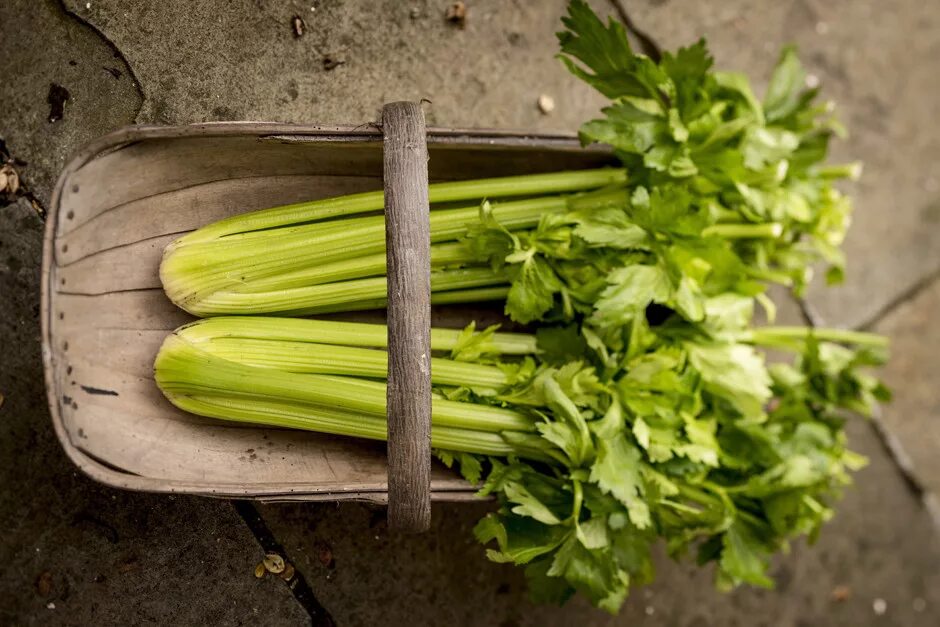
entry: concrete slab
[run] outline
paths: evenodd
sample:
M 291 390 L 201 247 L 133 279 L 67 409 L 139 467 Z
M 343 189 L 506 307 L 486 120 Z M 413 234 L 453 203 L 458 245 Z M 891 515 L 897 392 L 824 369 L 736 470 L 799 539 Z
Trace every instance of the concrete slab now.
M 416 537 L 389 535 L 384 526 L 384 512 L 364 505 L 266 505 L 260 510 L 308 579 L 316 595 L 340 625 L 485 625 L 524 626 L 615 625 L 722 626 L 901 625 L 908 627 L 935 625 L 940 612 L 940 545 L 932 532 L 932 521 L 907 488 L 868 425 L 859 420 L 850 428 L 853 447 L 871 458 L 871 464 L 857 475 L 856 485 L 850 488 L 835 520 L 825 528 L 816 546 L 795 545 L 792 553 L 779 559 L 776 567 L 777 591 L 742 589 L 725 595 L 712 587 L 712 572 L 686 563 L 678 565 L 660 555 L 656 584 L 633 592 L 619 617 L 613 618 L 577 600 L 563 607 L 534 606 L 527 600 L 524 579 L 517 568 L 489 563 L 470 533 L 474 524 L 488 509 L 488 505 L 435 504 L 431 533 Z M 880 598 L 888 609 L 880 616 L 872 608 Z
M 176 123 L 210 120 L 252 119 L 315 123 L 363 123 L 377 119 L 377 112 L 386 101 L 429 98 L 428 119 L 433 125 L 575 130 L 578 123 L 599 108 L 603 101 L 573 79 L 554 57 L 558 49 L 554 36 L 567 2 L 560 0 L 534 3 L 494 0 L 470 2 L 464 29 L 445 21 L 447 2 L 427 1 L 263 2 L 240 0 L 224 5 L 173 0 L 157 3 L 86 2 L 66 0 L 66 6 L 107 34 L 128 59 L 141 83 L 146 100 L 137 121 Z M 549 117 L 539 112 L 537 100 L 542 93 L 552 97 L 557 107 Z M 291 18 L 296 15 L 304 21 L 303 35 L 296 38 Z M 609 10 L 605 2 L 594 2 L 599 10 Z
M 43 204 L 47 203 L 56 177 L 71 153 L 93 138 L 133 121 L 141 100 L 129 69 L 118 53 L 88 26 L 65 14 L 56 0 L 6 0 L 0 4 L 0 134 L 12 154 L 29 164 L 19 172 Z M 50 123 L 49 91 L 52 85 L 58 85 L 69 93 L 61 119 Z
M 916 475 L 932 493 L 940 495 L 940 393 L 937 386 L 940 381 L 940 328 L 937 324 L 940 307 L 940 281 L 935 280 L 913 299 L 898 306 L 875 329 L 889 336 L 892 342 L 892 358 L 882 374 L 895 393 L 894 401 L 883 410 L 883 423 L 899 440 L 902 446 L 911 458 Z
M 444 21 L 445 1 L 269 2 L 238 0 L 221 5 L 170 0 L 156 3 L 9 0 L 0 4 L 0 134 L 14 154 L 30 163 L 21 173 L 44 203 L 66 155 L 85 141 L 128 122 L 184 123 L 227 118 L 358 124 L 375 118 L 383 101 L 429 97 L 428 119 L 439 125 L 573 130 L 601 106 L 602 100 L 569 76 L 554 58 L 562 0 L 534 3 L 474 0 L 464 31 Z M 778 564 L 779 589 L 776 593 L 742 590 L 723 597 L 712 590 L 709 573 L 661 560 L 659 583 L 634 595 L 616 620 L 576 602 L 561 610 L 528 605 L 519 572 L 487 563 L 468 531 L 487 506 L 436 506 L 434 534 L 409 540 L 387 536 L 379 513 L 359 505 L 269 506 L 261 511 L 338 624 L 527 624 L 800 625 L 934 625 L 940 612 L 939 549 L 928 518 L 867 426 L 853 426 L 853 443 L 873 459 L 815 549 L 798 546 Z M 260 555 L 256 541 L 226 503 L 125 494 L 95 486 L 77 474 L 58 449 L 46 414 L 38 357 L 37 290 L 40 226 L 34 212 L 23 203 L 0 209 L 0 390 L 7 397 L 0 418 L 0 624 L 167 623 L 302 624 L 307 618 L 282 584 L 250 574 Z M 812 292 L 812 298 L 829 322 L 852 325 L 865 321 L 939 266 L 940 135 L 926 123 L 940 98 L 932 61 L 938 57 L 940 13 L 936 4 L 907 0 L 825 3 L 820 0 L 688 2 L 624 2 L 640 27 L 671 47 L 707 33 L 720 65 L 765 77 L 782 43 L 799 42 L 808 65 L 840 104 L 854 137 L 836 150 L 839 157 L 865 159 L 868 174 L 856 188 L 860 207 L 849 243 L 849 283 L 832 293 Z M 936 414 L 928 380 L 911 375 L 930 345 L 929 312 L 935 299 L 898 312 L 881 327 L 896 337 L 896 352 L 912 355 L 888 369 L 899 400 L 886 420 Z M 70 90 L 62 120 L 50 124 L 47 97 L 52 82 Z M 551 115 L 540 114 L 536 101 L 544 93 L 557 103 Z M 304 18 L 304 35 L 294 38 L 293 16 Z M 842 603 L 831 599 L 839 585 L 849 592 Z M 878 599 L 885 602 L 882 616 L 872 609 Z M 593 5 L 606 14 L 609 3 L 596 0 Z
M 1 625 L 245 624 L 304 624 L 308 616 L 281 581 L 270 577 L 260 582 L 253 573 L 264 552 L 229 502 L 128 493 L 105 488 L 83 477 L 66 458 L 54 434 L 45 402 L 39 344 L 39 272 L 41 223 L 32 207 L 22 199 L 0 210 L 0 394 L 5 397 L 0 412 L 0 610 Z

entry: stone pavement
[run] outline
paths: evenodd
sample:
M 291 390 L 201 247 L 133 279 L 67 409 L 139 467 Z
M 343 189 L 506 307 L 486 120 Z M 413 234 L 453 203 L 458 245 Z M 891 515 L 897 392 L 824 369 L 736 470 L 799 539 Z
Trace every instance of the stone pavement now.
M 0 211 L 0 451 L 0 624 L 323 624 L 321 605 L 339 625 L 399 624 L 504 625 L 936 625 L 940 614 L 940 550 L 934 522 L 870 425 L 860 421 L 851 428 L 851 443 L 871 459 L 815 547 L 797 546 L 777 563 L 778 591 L 714 592 L 709 573 L 660 559 L 658 583 L 633 595 L 617 619 L 575 602 L 562 609 L 528 604 L 519 572 L 487 562 L 468 531 L 487 506 L 435 505 L 433 533 L 415 539 L 387 535 L 381 511 L 359 504 L 259 505 L 260 525 L 251 510 L 222 501 L 125 493 L 98 486 L 79 474 L 60 451 L 46 411 L 39 355 L 38 289 L 42 223 L 39 214 L 68 155 L 86 141 L 124 124 L 240 119 L 359 124 L 374 119 L 383 101 L 429 98 L 429 120 L 437 125 L 572 130 L 602 103 L 554 60 L 554 36 L 565 1 L 471 0 L 465 30 L 444 22 L 442 1 L 348 0 L 341 2 L 102 2 L 3 0 L 0 4 L 0 137 L 10 153 L 27 164 L 18 167 L 30 192 Z M 836 148 L 837 157 L 865 160 L 866 175 L 855 189 L 859 210 L 848 242 L 849 272 L 845 287 L 811 291 L 810 301 L 830 324 L 876 328 L 894 339 L 894 358 L 883 374 L 897 394 L 882 421 L 913 462 L 915 484 L 940 491 L 940 395 L 936 390 L 940 333 L 932 323 L 940 297 L 940 136 L 933 115 L 940 107 L 936 63 L 940 56 L 940 4 L 915 0 L 828 2 L 821 0 L 702 1 L 627 0 L 623 2 L 636 25 L 667 48 L 707 35 L 720 65 L 765 78 L 782 43 L 796 41 L 808 66 L 837 104 L 854 135 Z M 268 542 L 281 543 L 310 588 L 292 590 L 274 578 L 256 579 L 252 573 Z M 69 91 L 62 120 L 50 123 L 47 97 L 53 82 Z M 542 93 L 555 99 L 555 112 L 543 116 L 535 105 Z M 290 22 L 295 14 L 305 21 L 304 36 L 295 37 Z

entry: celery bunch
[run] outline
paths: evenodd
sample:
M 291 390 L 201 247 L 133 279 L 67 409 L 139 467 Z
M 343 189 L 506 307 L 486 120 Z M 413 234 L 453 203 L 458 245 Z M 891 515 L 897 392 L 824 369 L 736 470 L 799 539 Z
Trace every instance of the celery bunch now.
M 763 99 L 757 99 L 744 76 L 715 70 L 704 40 L 656 60 L 634 53 L 620 24 L 601 22 L 582 0 L 572 0 L 560 37 L 562 58 L 571 71 L 611 99 L 602 116 L 581 126 L 582 141 L 609 144 L 624 167 L 431 185 L 432 301 L 441 304 L 503 299 L 508 317 L 533 326 L 533 335 L 434 329 L 432 440 L 440 458 L 499 499 L 499 508 L 475 528 L 491 559 L 524 567 L 535 599 L 561 601 L 578 591 L 605 610 L 616 612 L 632 586 L 652 579 L 651 545 L 661 538 L 675 557 L 692 548 L 702 563 L 714 560 L 720 588 L 746 583 L 770 587 L 769 558 L 798 536 L 815 536 L 862 458 L 846 448 L 844 411 L 867 412 L 889 392 L 863 369 L 883 362 L 887 342 L 879 336 L 836 329 L 754 326 L 755 307 L 774 317 L 770 283 L 802 291 L 821 262 L 829 282 L 841 279 L 844 262 L 840 248 L 852 207 L 834 183 L 858 175 L 858 166 L 825 164 L 829 140 L 843 132 L 828 106 L 819 104 L 792 49 L 784 49 Z M 380 326 L 242 315 L 213 318 L 183 327 L 167 339 L 156 362 L 156 382 L 172 402 L 188 411 L 218 418 L 376 439 L 385 439 L 385 329 Z M 196 315 L 249 314 L 295 315 L 383 307 L 386 284 L 382 193 L 372 192 L 243 214 L 199 229 L 168 246 L 160 271 L 172 301 Z M 791 353 L 791 362 L 767 364 L 765 348 Z

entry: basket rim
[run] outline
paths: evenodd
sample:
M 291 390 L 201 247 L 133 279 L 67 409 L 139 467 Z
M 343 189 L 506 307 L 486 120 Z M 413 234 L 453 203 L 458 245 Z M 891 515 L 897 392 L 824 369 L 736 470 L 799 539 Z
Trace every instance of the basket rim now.
M 54 186 L 44 228 L 40 286 L 41 349 L 47 401 L 56 435 L 68 458 L 85 474 L 97 482 L 116 488 L 157 493 L 180 493 L 214 497 L 246 497 L 261 500 L 295 500 L 318 501 L 356 500 L 387 503 L 387 483 L 363 484 L 351 490 L 343 490 L 337 485 L 312 484 L 299 482 L 291 486 L 255 484 L 248 486 L 237 483 L 202 483 L 194 481 L 149 477 L 118 469 L 84 451 L 73 443 L 66 430 L 55 391 L 51 301 L 52 296 L 53 244 L 57 229 L 62 191 L 70 176 L 97 157 L 135 142 L 158 139 L 254 136 L 261 140 L 285 143 L 304 142 L 373 142 L 382 140 L 382 130 L 374 123 L 359 125 L 326 125 L 244 121 L 230 121 L 167 126 L 159 125 L 129 125 L 89 141 L 73 153 L 60 173 Z M 507 147 L 581 148 L 576 133 L 488 129 L 428 127 L 428 145 L 500 145 Z M 465 489 L 456 489 L 452 486 L 435 486 L 433 481 L 431 487 L 432 500 L 460 501 L 474 499 L 476 488 L 468 483 Z M 587 151 L 610 152 L 600 147 L 587 147 Z

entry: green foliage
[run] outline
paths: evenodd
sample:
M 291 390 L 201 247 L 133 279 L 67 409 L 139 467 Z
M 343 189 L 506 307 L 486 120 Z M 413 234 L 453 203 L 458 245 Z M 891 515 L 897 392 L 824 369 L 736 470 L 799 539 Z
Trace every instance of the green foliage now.
M 696 547 L 700 562 L 717 562 L 717 585 L 723 589 L 742 583 L 769 587 L 768 559 L 796 536 L 817 534 L 851 472 L 865 461 L 846 448 L 840 409 L 866 413 L 888 392 L 861 369 L 884 359 L 863 345 L 881 343 L 870 336 L 854 336 L 849 344 L 824 341 L 827 331 L 804 330 L 798 337 L 750 332 L 754 301 L 774 310 L 764 291 L 771 282 L 802 290 L 816 262 L 830 263 L 829 278 L 842 276 L 841 243 L 852 207 L 832 184 L 857 168 L 823 166 L 829 138 L 841 130 L 804 84 L 805 74 L 792 48 L 784 49 L 762 103 L 742 75 L 715 72 L 704 40 L 663 57 L 659 64 L 631 50 L 623 28 L 613 21 L 605 25 L 581 0 L 574 0 L 560 34 L 561 58 L 570 70 L 612 100 L 603 117 L 583 124 L 581 140 L 611 145 L 629 171 L 628 191 L 607 205 L 546 217 L 533 229 L 508 233 L 487 212 L 465 241 L 478 257 L 509 268 L 514 277 L 505 312 L 520 323 L 539 321 L 540 363 L 528 378 L 499 393 L 498 402 L 529 407 L 540 417 L 539 434 L 556 450 L 551 464 L 491 460 L 483 493 L 498 495 L 501 507 L 477 526 L 479 540 L 499 547 L 488 552 L 492 559 L 524 565 L 535 600 L 562 602 L 578 591 L 599 607 L 615 613 L 633 584 L 651 579 L 650 545 L 661 537 L 675 556 Z M 795 362 L 766 366 L 759 344 L 792 350 Z

